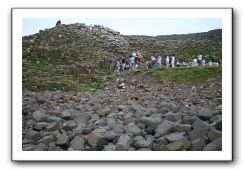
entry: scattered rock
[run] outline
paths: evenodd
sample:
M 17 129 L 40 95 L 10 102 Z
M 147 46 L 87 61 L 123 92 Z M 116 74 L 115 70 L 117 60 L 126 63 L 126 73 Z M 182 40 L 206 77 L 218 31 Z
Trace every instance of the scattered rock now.
M 174 122 L 176 122 L 181 119 L 181 114 L 179 113 L 175 113 L 169 112 L 163 115 L 164 116 L 166 120 Z
M 103 128 L 99 128 L 94 130 L 89 134 L 88 135 L 88 141 L 89 145 L 94 146 L 102 146 L 107 143 L 106 142 L 105 136 L 104 136 L 107 131 L 107 130 Z
M 27 133 L 25 134 L 25 138 L 28 140 L 37 140 L 39 137 L 39 132 L 31 130 L 27 131 Z
M 144 140 L 139 140 L 134 143 L 134 145 L 138 148 L 147 148 L 151 149 L 153 144 L 152 145 L 152 141 Z
M 154 127 L 154 128 L 158 126 L 162 120 L 163 119 L 158 118 L 154 118 L 143 116 L 145 117 L 141 117 L 139 120 L 140 123 L 144 124 L 149 127 Z
M 199 138 L 199 139 L 194 140 L 191 145 L 191 150 L 194 151 L 202 151 L 202 150 L 205 146 L 206 145 L 204 141 L 205 140 L 203 140 Z
M 104 151 L 116 151 L 116 146 L 113 144 L 109 144 L 104 146 Z
M 117 136 L 115 132 L 113 131 L 109 131 L 105 133 L 104 136 L 106 140 L 110 141 L 114 140 Z
M 84 143 L 85 141 L 83 140 L 85 139 L 79 136 L 75 136 L 74 138 L 70 143 L 70 147 L 74 150 L 84 150 Z
M 165 120 L 159 124 L 155 130 L 155 137 L 157 137 L 157 138 L 165 135 L 169 133 L 174 127 L 174 125 L 170 122 L 167 120 Z
M 131 133 L 133 135 L 140 135 L 142 131 L 139 127 L 132 123 L 129 123 L 126 127 L 127 132 Z
M 192 141 L 193 141 L 200 138 L 204 139 L 204 137 L 207 137 L 208 133 L 209 132 L 205 129 L 199 128 L 195 128 L 197 129 L 193 129 L 193 130 L 189 132 L 189 136 L 191 140 Z
M 63 128 L 63 124 L 61 120 L 54 122 L 49 124 L 46 128 L 46 129 L 48 132 L 57 130 L 61 130 Z
M 67 145 L 69 141 L 69 138 L 66 133 L 63 133 L 57 136 L 56 144 L 59 145 Z
M 44 144 L 48 145 L 52 142 L 54 141 L 54 137 L 51 135 L 49 135 L 44 137 L 38 142 L 44 143 Z
M 176 125 L 175 130 L 175 131 L 182 132 L 190 132 L 192 129 L 192 125 L 188 124 L 178 124 L 180 125 Z
M 67 120 L 69 120 L 71 117 L 71 113 L 67 111 L 62 111 L 61 114 L 61 118 Z
M 198 109 L 197 115 L 200 119 L 204 120 L 208 120 L 211 119 L 211 118 L 214 114 L 214 112 L 209 109 L 203 108 L 199 110 Z
M 46 117 L 47 119 L 46 111 L 41 109 L 40 110 L 36 110 L 33 114 L 33 119 L 38 122 L 43 121 L 45 121 Z
M 208 138 L 212 141 L 213 141 L 218 138 L 221 137 L 222 137 L 222 132 L 219 131 L 213 128 L 212 127 L 208 133 Z
M 175 142 L 173 142 L 166 145 L 166 148 L 170 151 L 179 151 L 183 149 L 184 147 L 184 145 L 179 141 Z
M 119 138 L 117 143 L 116 146 L 116 150 L 120 151 L 124 151 L 129 150 L 127 149 L 131 146 L 130 145 L 132 142 L 131 138 L 127 135 L 126 134 L 122 134 Z
M 219 139 L 216 139 L 208 144 L 203 148 L 203 151 L 222 151 L 222 138 L 217 138 Z

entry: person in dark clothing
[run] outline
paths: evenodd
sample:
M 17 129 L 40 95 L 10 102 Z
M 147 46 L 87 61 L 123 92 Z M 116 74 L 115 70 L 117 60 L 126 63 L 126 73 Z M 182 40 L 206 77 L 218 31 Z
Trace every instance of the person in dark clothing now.
M 172 67 L 172 56 L 170 56 L 169 59 L 169 67 Z
M 56 28 L 57 27 L 61 26 L 61 21 L 59 19 L 56 24 Z

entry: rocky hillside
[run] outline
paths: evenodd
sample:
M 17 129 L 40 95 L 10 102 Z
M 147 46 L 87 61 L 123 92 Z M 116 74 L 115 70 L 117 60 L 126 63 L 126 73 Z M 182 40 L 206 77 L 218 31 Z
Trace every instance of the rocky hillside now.
M 139 50 L 146 59 L 153 54 L 161 54 L 165 55 L 173 52 L 182 60 L 190 60 L 199 52 L 204 50 L 206 59 L 216 59 L 221 58 L 221 44 L 208 40 L 175 40 L 159 41 L 152 37 L 125 36 L 113 30 L 97 25 L 90 27 L 83 24 L 71 24 L 45 30 L 34 35 L 23 37 L 23 71 L 22 118 L 22 151 L 160 151 L 222 151 L 222 96 L 221 67 L 211 67 L 175 68 L 170 69 L 165 68 L 159 69 L 132 71 L 124 71 L 119 76 L 115 76 L 112 67 L 116 59 L 122 56 L 127 56 L 133 51 Z M 188 78 L 183 79 L 188 83 L 178 83 L 187 74 Z M 139 67 L 143 67 L 143 62 Z M 195 81 L 199 83 L 190 83 Z
M 191 61 L 201 51 L 205 56 L 206 60 L 219 61 L 221 60 L 221 41 L 222 37 L 221 30 L 214 30 L 204 33 L 181 35 L 158 36 L 154 37 L 146 36 L 126 36 L 122 35 L 118 32 L 102 26 L 100 25 L 89 26 L 77 23 L 77 24 L 66 25 L 56 28 L 47 29 L 34 35 L 23 37 L 23 58 L 30 56 L 33 57 L 49 57 L 58 56 L 64 58 L 72 59 L 78 61 L 94 61 L 98 63 L 102 60 L 113 60 L 119 57 L 130 55 L 132 51 L 139 51 L 146 57 L 159 54 L 165 56 L 173 53 L 183 61 Z
M 222 151 L 222 89 L 221 80 L 213 81 L 205 80 L 205 83 L 197 86 L 193 85 L 180 85 L 163 81 L 157 81 L 143 74 L 130 72 L 123 72 L 123 74 L 114 81 L 111 81 L 109 86 L 104 90 L 100 90 L 94 93 L 86 92 L 67 92 L 59 91 L 23 92 L 23 139 L 22 143 L 23 151 L 203 151 Z M 125 87 L 120 87 L 121 82 L 125 84 Z

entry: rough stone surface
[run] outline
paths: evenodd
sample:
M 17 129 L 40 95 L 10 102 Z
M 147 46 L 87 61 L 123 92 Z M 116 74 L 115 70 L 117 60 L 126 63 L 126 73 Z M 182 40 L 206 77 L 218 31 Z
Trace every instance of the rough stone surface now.
M 173 142 L 166 145 L 166 148 L 170 151 L 179 151 L 183 149 L 184 147 L 184 146 L 181 142 L 177 141 L 178 142 Z
M 155 137 L 159 137 L 163 136 L 167 134 L 174 128 L 173 124 L 166 120 L 164 121 L 158 125 L 156 129 L 155 130 L 155 134 L 156 132 Z
M 47 111 L 40 109 L 42 110 L 36 110 L 33 114 L 33 119 L 38 122 L 46 120 L 44 119 L 47 118 L 46 113 L 46 112 Z
M 205 144 L 204 140 L 203 140 L 199 138 L 199 139 L 194 140 L 191 144 L 191 150 L 194 151 L 200 151 L 204 148 L 206 144 Z
M 135 142 L 134 145 L 139 148 L 147 148 L 151 149 L 153 144 L 152 145 L 152 141 L 143 140 L 139 140 Z
M 70 147 L 74 149 L 72 150 L 84 150 L 84 143 L 85 141 L 83 140 L 85 139 L 79 136 L 75 136 L 74 138 L 70 143 Z
M 50 132 L 50 131 L 61 130 L 63 128 L 63 124 L 61 120 L 59 120 L 59 121 L 51 123 L 46 127 L 46 130 Z
M 143 132 L 142 131 L 139 127 L 132 123 L 129 123 L 126 127 L 126 129 L 128 133 L 132 133 L 134 135 L 139 135 Z
M 116 150 L 121 151 L 125 151 L 129 149 L 130 145 L 132 142 L 131 138 L 127 135 L 126 134 L 122 134 L 119 138 L 117 143 L 116 146 Z
M 214 114 L 214 112 L 209 109 L 203 108 L 204 109 L 200 109 L 197 114 L 198 117 L 203 120 L 207 120 L 211 119 L 211 118 Z
M 155 118 L 149 117 L 143 116 L 145 117 L 141 117 L 139 120 L 139 122 L 146 125 L 147 126 L 154 127 L 154 128 L 158 126 L 162 120 L 161 118 Z
M 219 131 L 213 128 L 212 127 L 208 133 L 208 137 L 211 141 L 215 141 L 214 140 L 221 137 L 222 136 L 222 132 Z
M 89 145 L 94 146 L 101 146 L 105 144 L 106 144 L 106 140 L 104 135 L 107 131 L 107 130 L 103 128 L 101 128 L 93 130 L 89 135 L 88 133 L 88 141 Z
M 28 140 L 35 140 L 39 138 L 39 132 L 31 130 L 27 131 L 27 133 L 25 134 L 25 138 Z
M 221 151 L 222 149 L 222 138 L 217 138 L 219 139 L 216 139 L 208 144 L 203 148 L 203 151 Z
M 67 145 L 69 142 L 69 138 L 66 133 L 63 133 L 57 136 L 56 144 L 59 145 Z

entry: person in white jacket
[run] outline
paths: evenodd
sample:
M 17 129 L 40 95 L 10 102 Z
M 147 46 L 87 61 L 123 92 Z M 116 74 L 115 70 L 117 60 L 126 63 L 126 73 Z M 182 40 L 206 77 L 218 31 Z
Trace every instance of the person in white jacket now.
M 172 58 L 172 62 L 171 65 L 172 63 L 172 68 L 176 67 L 175 66 L 175 56 L 173 54 Z
M 167 56 L 166 59 L 166 67 L 169 68 L 169 56 Z

